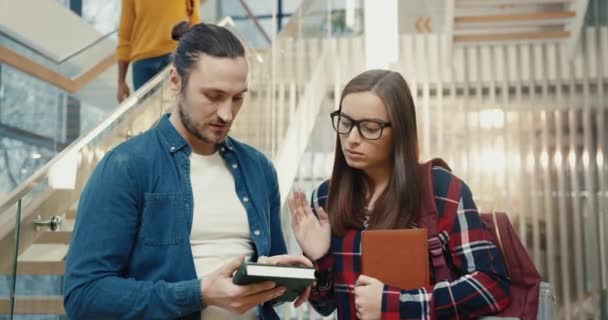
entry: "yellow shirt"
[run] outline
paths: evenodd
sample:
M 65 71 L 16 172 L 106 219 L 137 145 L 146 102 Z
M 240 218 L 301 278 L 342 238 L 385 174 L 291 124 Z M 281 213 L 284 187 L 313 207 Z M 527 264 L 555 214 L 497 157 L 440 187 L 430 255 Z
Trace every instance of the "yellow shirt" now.
M 189 21 L 192 25 L 200 22 L 199 10 L 200 0 L 122 0 L 122 7 L 120 23 L 118 34 L 118 43 L 116 54 L 118 60 L 131 62 L 142 59 L 161 56 L 172 52 L 178 44 L 171 39 L 171 32 L 174 25 L 181 21 Z M 192 16 L 188 18 L 188 9 L 192 5 Z

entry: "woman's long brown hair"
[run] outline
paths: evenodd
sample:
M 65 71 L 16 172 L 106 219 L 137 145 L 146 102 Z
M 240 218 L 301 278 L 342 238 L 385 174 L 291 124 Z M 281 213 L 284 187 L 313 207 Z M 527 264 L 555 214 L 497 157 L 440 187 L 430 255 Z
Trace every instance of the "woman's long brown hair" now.
M 340 99 L 340 110 L 345 96 L 352 93 L 371 92 L 378 96 L 387 108 L 393 136 L 391 168 L 392 174 L 387 187 L 375 203 L 369 223 L 368 229 L 396 229 L 409 227 L 415 218 L 420 206 L 420 181 L 418 172 L 419 154 L 415 108 L 412 96 L 407 83 L 403 77 L 398 73 L 386 70 L 369 70 L 355 77 L 345 86 Z M 371 182 L 362 171 L 349 167 L 346 161 L 337 135 L 334 163 L 330 186 L 327 208 L 333 235 L 343 236 L 349 228 L 362 228 L 364 219 L 363 213 L 366 204 L 375 189 Z

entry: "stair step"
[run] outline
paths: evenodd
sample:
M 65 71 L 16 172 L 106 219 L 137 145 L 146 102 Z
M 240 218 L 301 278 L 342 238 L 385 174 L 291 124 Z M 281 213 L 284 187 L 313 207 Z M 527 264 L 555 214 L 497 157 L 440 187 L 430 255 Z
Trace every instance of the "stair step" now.
M 17 275 L 63 275 L 65 270 L 65 261 L 27 261 L 25 262 L 19 262 L 17 270 Z
M 27 315 L 39 314 L 48 315 L 64 315 L 65 311 L 63 305 L 63 296 L 16 296 L 15 299 L 14 310 L 14 314 Z M 2 297 L 0 300 L 0 314 L 7 314 L 10 301 L 8 297 Z
M 53 244 L 60 243 L 67 244 L 69 243 L 71 239 L 72 231 L 66 231 L 62 230 L 60 231 L 52 231 L 46 232 L 43 234 L 37 239 L 36 239 L 35 243 L 42 244 Z
M 38 244 L 34 243 L 28 248 L 19 256 L 18 260 L 21 264 L 21 262 L 41 262 L 62 261 L 65 257 L 67 253 L 68 249 L 68 244 Z
M 40 244 L 36 243 L 31 245 L 28 249 L 19 256 L 17 272 L 18 275 L 63 275 L 65 268 L 65 264 L 64 259 L 67 253 L 68 248 L 68 244 Z
M 570 31 L 557 30 L 557 31 L 526 32 L 493 33 L 458 35 L 454 36 L 454 41 L 459 43 L 464 42 L 498 41 L 513 41 L 536 40 L 559 39 L 563 39 L 567 38 L 571 35 Z
M 576 12 L 572 11 L 561 11 L 557 12 L 532 12 L 528 13 L 506 14 L 489 15 L 469 16 L 456 16 L 454 19 L 454 23 L 458 24 L 475 23 L 485 23 L 508 22 L 531 21 L 574 18 L 576 16 Z

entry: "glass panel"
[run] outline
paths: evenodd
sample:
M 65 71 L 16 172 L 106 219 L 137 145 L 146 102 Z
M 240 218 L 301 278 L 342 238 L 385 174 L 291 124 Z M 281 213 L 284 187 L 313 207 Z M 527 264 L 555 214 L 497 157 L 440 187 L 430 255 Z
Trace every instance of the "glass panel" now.
M 92 39 L 60 60 L 55 59 L 31 47 L 8 34 L 0 32 L 0 46 L 4 47 L 19 56 L 24 57 L 33 62 L 60 75 L 50 75 L 56 80 L 62 76 L 66 78 L 68 82 L 72 80 L 77 83 L 88 82 L 78 86 L 76 91 L 80 91 L 84 86 L 97 88 L 101 82 L 104 87 L 108 86 L 107 82 L 93 81 L 78 78 L 87 75 L 88 71 L 99 69 L 103 72 L 114 64 L 114 54 L 116 43 L 118 21 L 120 9 L 120 0 L 114 0 L 101 2 L 84 0 L 82 4 L 83 19 L 88 22 L 99 32 L 97 37 Z M 69 8 L 70 0 L 56 0 Z M 112 104 L 105 107 L 110 108 L 116 104 L 112 100 Z M 66 79 L 61 79 L 65 85 Z M 111 89 L 115 93 L 115 88 Z
M 16 262 L 15 239 L 14 230 L 15 230 L 18 213 L 18 203 L 16 203 L 6 209 L 7 215 L 0 217 L 0 247 L 2 258 L 0 261 L 0 320 L 8 320 L 12 310 L 11 297 L 15 291 L 15 272 Z
M 113 57 L 116 45 L 115 35 L 117 30 L 113 30 L 105 34 L 100 34 L 98 38 L 92 40 L 85 46 L 73 52 L 62 60 L 55 60 L 38 51 L 31 48 L 14 38 L 6 34 L 0 32 L 0 45 L 20 55 L 68 78 L 73 79 L 82 74 L 109 57 Z
M 106 152 L 121 142 L 153 126 L 171 103 L 165 91 L 165 71 L 126 102 L 113 115 L 116 119 L 111 117 L 65 149 L 33 176 L 29 178 L 30 184 L 36 186 L 23 195 L 22 223 L 20 230 L 19 249 L 15 316 L 30 318 L 34 315 L 46 319 L 65 319 L 62 300 L 62 286 L 63 262 L 68 246 L 69 237 L 75 216 L 74 207 L 84 185 L 93 169 Z M 9 224 L 2 223 L 2 248 L 0 261 L 8 261 L 10 237 L 7 233 L 15 229 Z M 36 229 L 34 221 L 50 221 L 54 216 L 61 218 L 63 230 L 52 231 L 47 225 Z M 0 220 L 9 220 L 14 214 L 14 205 L 9 205 L 0 215 Z M 2 286 L 9 279 L 2 279 Z
M 235 20 L 234 22 L 238 30 L 242 30 L 244 38 L 248 41 L 253 48 L 266 48 L 270 45 L 265 37 L 259 30 L 255 24 L 250 18 L 246 20 Z M 262 27 L 269 36 L 274 33 L 273 28 L 273 24 L 272 19 L 259 19 L 258 21 Z
M 42 166 L 79 136 L 100 122 L 109 111 L 101 102 L 101 106 L 82 102 L 81 99 L 36 78 L 32 77 L 9 66 L 0 64 L 0 145 L 0 167 L 6 170 L 0 170 L 0 194 L 10 191 L 32 174 L 35 170 Z

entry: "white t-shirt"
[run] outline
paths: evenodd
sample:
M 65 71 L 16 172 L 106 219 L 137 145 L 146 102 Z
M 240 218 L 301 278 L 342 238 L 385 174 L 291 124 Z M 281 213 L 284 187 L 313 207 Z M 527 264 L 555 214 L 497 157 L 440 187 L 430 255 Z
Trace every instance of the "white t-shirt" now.
M 250 233 L 248 217 L 245 209 L 236 194 L 234 178 L 229 170 L 237 170 L 228 167 L 218 152 L 207 156 L 192 153 L 190 157 L 191 166 L 190 175 L 193 194 L 193 221 L 190 240 L 197 276 L 200 279 L 213 272 L 227 262 L 241 255 L 245 255 L 247 259 L 251 257 L 254 251 Z M 206 320 L 211 319 L 217 320 L 232 319 L 257 319 L 257 311 L 255 307 L 247 313 L 243 315 L 231 313 L 223 309 L 211 306 L 204 309 L 201 318 Z

